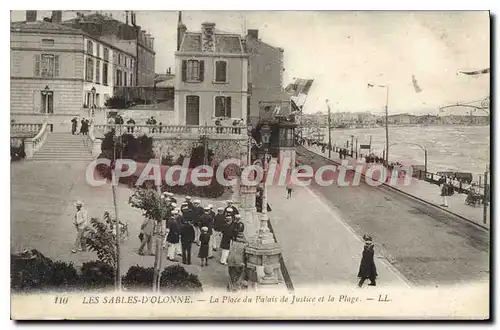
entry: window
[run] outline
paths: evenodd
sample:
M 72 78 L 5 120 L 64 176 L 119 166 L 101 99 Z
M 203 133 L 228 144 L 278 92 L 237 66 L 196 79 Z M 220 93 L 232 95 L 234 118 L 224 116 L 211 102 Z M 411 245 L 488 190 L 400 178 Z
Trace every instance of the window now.
M 225 61 L 220 61 L 220 60 L 215 62 L 215 82 L 223 83 L 227 82 L 227 62 Z
M 35 76 L 40 77 L 45 77 L 49 78 L 54 77 L 59 77 L 59 56 L 51 54 L 43 54 L 41 55 L 35 55 Z
M 230 97 L 219 96 L 215 97 L 215 117 L 222 117 L 231 118 L 231 97 Z
M 53 91 L 43 91 L 41 92 L 42 110 L 41 108 L 42 113 L 53 113 Z
M 45 46 L 54 46 L 55 42 L 54 43 L 54 39 L 42 39 L 42 45 Z
M 96 83 L 100 84 L 101 83 L 100 76 L 100 61 L 98 60 L 96 60 Z
M 93 55 L 93 42 L 89 40 L 87 42 L 87 53 Z
M 133 86 L 134 85 L 133 80 L 133 75 L 134 74 L 130 73 L 130 86 Z
M 109 61 L 109 52 L 108 48 L 104 48 L 103 51 L 103 58 L 105 61 Z
M 100 57 L 100 45 L 96 44 L 96 57 Z
M 121 70 L 116 70 L 116 80 L 115 84 L 116 86 L 120 86 L 122 85 L 121 83 L 122 77 Z
M 124 70 L 123 75 L 123 82 L 124 86 L 127 86 L 127 74 Z
M 192 82 L 202 82 L 204 78 L 204 61 L 192 60 L 183 60 L 182 63 L 182 75 L 183 81 Z
M 94 70 L 93 59 L 89 57 L 86 62 L 86 73 L 85 80 L 88 81 L 93 81 L 93 72 Z
M 108 84 L 108 63 L 104 62 L 103 65 L 103 85 L 107 86 Z
M 122 55 L 120 55 L 122 54 L 118 55 L 118 64 L 121 64 Z

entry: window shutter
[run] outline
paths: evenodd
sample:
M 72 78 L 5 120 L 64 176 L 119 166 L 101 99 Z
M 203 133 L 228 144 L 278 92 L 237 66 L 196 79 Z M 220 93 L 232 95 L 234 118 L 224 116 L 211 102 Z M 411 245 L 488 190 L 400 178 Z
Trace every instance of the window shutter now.
M 222 102 L 222 97 L 218 96 L 215 99 L 215 117 L 222 117 L 225 115 L 222 112 L 223 105 Z
M 38 77 L 39 75 L 40 77 L 40 55 L 35 55 L 34 58 L 34 75 Z
M 229 118 L 231 118 L 231 97 L 226 97 L 226 109 L 225 113 L 226 111 L 226 116 Z
M 55 77 L 59 77 L 59 55 L 55 55 L 54 58 L 54 75 Z
M 182 80 L 184 83 L 187 79 L 187 62 L 186 60 L 182 60 Z
M 226 67 L 227 63 L 223 61 L 220 61 L 219 64 L 219 81 L 222 82 L 226 82 Z
M 199 61 L 199 81 L 203 82 L 204 80 L 204 61 Z

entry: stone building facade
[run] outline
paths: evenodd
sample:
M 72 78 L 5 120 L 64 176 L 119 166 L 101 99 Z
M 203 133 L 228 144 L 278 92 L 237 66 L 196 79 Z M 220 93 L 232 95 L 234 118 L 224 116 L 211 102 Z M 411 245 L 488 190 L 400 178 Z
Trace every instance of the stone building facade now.
M 175 112 L 179 125 L 214 125 L 217 118 L 225 125 L 230 125 L 237 119 L 245 122 L 248 96 L 248 73 L 247 69 L 248 63 L 248 56 L 244 51 L 240 36 L 236 34 L 220 33 L 216 31 L 214 23 L 202 23 L 201 32 L 189 32 L 180 24 L 181 31 L 179 35 L 180 41 L 178 45 L 179 49 L 175 54 L 177 73 L 176 77 L 175 102 Z

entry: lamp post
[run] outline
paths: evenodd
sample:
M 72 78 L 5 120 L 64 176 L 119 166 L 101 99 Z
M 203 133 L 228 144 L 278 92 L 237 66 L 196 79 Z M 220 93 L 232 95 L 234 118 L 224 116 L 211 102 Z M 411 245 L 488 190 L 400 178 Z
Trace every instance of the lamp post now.
M 260 224 L 259 233 L 259 237 L 263 237 L 265 235 L 269 232 L 268 223 L 269 219 L 267 213 L 267 186 L 266 184 L 268 172 L 268 151 L 271 132 L 270 125 L 264 124 L 261 128 L 262 145 L 264 146 L 264 163 L 263 161 L 264 167 L 263 185 L 262 202 L 262 214 Z
M 331 111 L 330 107 L 328 103 L 328 101 L 330 100 L 326 99 L 326 102 L 328 110 L 328 150 L 329 160 L 331 157 L 331 152 L 332 148 L 331 143 Z
M 427 149 L 426 147 L 419 144 L 413 143 L 401 143 L 403 144 L 416 146 L 420 148 L 424 153 L 424 166 L 425 178 L 427 177 L 428 167 L 428 154 Z M 397 144 L 402 144 L 400 143 L 394 143 L 389 146 L 393 146 Z

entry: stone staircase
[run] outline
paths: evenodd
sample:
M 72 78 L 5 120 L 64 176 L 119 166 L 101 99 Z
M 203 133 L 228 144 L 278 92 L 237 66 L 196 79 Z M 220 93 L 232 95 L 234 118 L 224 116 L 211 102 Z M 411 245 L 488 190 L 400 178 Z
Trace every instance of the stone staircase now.
M 46 140 L 40 150 L 33 155 L 32 160 L 72 161 L 91 161 L 93 158 L 91 152 L 91 147 L 87 136 L 77 135 L 72 135 L 71 133 L 63 132 L 53 132 L 48 135 Z

